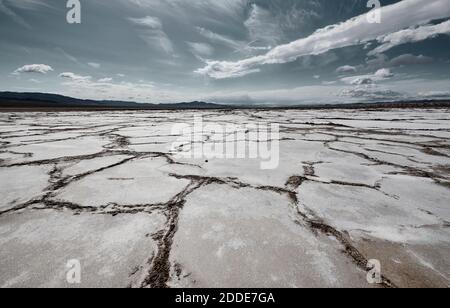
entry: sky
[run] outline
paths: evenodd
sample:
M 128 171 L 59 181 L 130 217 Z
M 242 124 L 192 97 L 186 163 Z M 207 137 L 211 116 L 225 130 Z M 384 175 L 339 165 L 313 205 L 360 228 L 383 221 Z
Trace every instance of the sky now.
M 68 10 L 66 0 L 0 0 L 0 91 L 56 93 L 81 98 L 132 101 L 147 103 L 173 103 L 197 100 L 226 104 L 271 105 L 288 105 L 363 102 L 450 98 L 450 0 L 382 0 L 380 9 L 372 8 L 373 0 L 107 0 L 81 0 L 81 24 L 68 24 L 66 17 Z

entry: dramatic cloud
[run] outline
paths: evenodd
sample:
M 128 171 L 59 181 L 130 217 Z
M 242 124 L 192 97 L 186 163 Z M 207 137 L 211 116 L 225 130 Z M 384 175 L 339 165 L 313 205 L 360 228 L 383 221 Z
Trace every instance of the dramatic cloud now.
M 51 66 L 43 64 L 32 64 L 30 65 L 25 65 L 19 68 L 14 71 L 14 74 L 27 73 L 33 73 L 46 74 L 49 72 L 53 71 L 53 69 Z
M 422 97 L 441 98 L 447 94 L 450 77 L 450 54 L 446 53 L 449 38 L 445 35 L 450 17 L 450 0 L 391 0 L 382 1 L 381 24 L 370 24 L 366 17 L 368 0 L 128 0 L 86 1 L 82 2 L 84 21 L 95 20 L 95 25 L 69 26 L 65 21 L 66 10 L 52 0 L 0 0 L 0 71 L 11 73 L 0 75 L 0 90 L 48 92 L 84 98 L 130 100 L 142 102 L 173 102 L 199 100 L 241 104 L 293 105 L 300 104 L 355 102 L 382 96 L 382 91 L 387 90 L 405 94 L 412 98 Z M 21 67 L 30 63 L 48 63 L 58 74 L 42 67 Z M 396 49 L 390 46 L 405 43 L 409 44 Z M 378 52 L 389 47 L 388 53 Z M 344 91 L 348 96 L 337 95 Z M 247 75 L 241 79 L 229 79 Z
M 235 62 L 227 61 L 208 61 L 206 67 L 196 70 L 197 73 L 217 79 L 236 77 L 242 76 L 259 71 L 259 66 L 267 64 L 285 63 L 294 61 L 302 56 L 323 54 L 333 49 L 362 44 L 383 37 L 382 41 L 388 44 L 383 49 L 397 42 L 395 33 L 405 28 L 425 23 L 437 19 L 450 17 L 450 0 L 429 0 L 425 10 L 422 0 L 405 0 L 394 4 L 381 8 L 382 23 L 378 24 L 369 23 L 366 14 L 351 19 L 343 23 L 327 27 L 319 30 L 307 37 L 285 45 L 281 45 L 273 49 L 265 55 L 253 57 Z M 445 22 L 430 32 L 444 32 L 447 26 Z M 426 35 L 413 35 L 411 39 L 417 40 L 431 37 Z M 393 37 L 388 36 L 392 33 Z
M 372 55 L 385 52 L 394 47 L 404 44 L 417 42 L 432 38 L 440 34 L 450 34 L 450 21 L 446 21 L 437 25 L 429 25 L 421 26 L 416 28 L 403 30 L 383 36 L 382 36 L 377 39 L 382 45 L 378 47 L 369 53 L 369 55 Z M 443 1 L 448 3 L 446 5 L 450 6 L 450 1 Z

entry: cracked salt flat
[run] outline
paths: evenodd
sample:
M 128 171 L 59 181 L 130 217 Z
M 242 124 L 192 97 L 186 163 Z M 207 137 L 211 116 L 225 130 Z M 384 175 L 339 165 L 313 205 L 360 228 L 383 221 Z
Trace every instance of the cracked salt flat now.
M 317 215 L 340 230 L 358 233 L 362 232 L 388 241 L 401 243 L 410 241 L 431 242 L 435 241 L 439 242 L 443 241 L 450 242 L 448 231 L 443 228 L 430 231 L 426 229 L 420 230 L 415 226 L 441 226 L 443 222 L 433 216 L 429 215 L 415 206 L 416 204 L 409 202 L 396 195 L 390 197 L 378 191 L 360 187 L 345 186 L 336 184 L 321 185 L 317 183 L 309 182 L 302 185 L 298 192 L 302 196 L 302 201 L 306 208 L 311 209 Z M 442 202 L 446 200 L 447 195 L 446 188 L 443 188 L 440 194 L 428 200 L 435 202 L 432 207 L 443 207 Z M 421 190 L 416 192 L 420 194 Z
M 180 265 L 187 271 L 180 276 L 189 275 L 185 278 L 175 276 L 169 284 L 174 286 L 201 287 L 338 287 L 354 287 L 364 285 L 364 275 L 342 254 L 338 243 L 324 236 L 316 236 L 305 227 L 295 223 L 295 212 L 289 199 L 276 193 L 249 189 L 236 190 L 225 186 L 213 185 L 198 190 L 189 196 L 179 219 L 179 229 L 174 240 L 171 258 L 173 263 Z
M 24 153 L 33 153 L 33 157 L 24 159 L 24 161 L 39 160 L 45 160 L 68 156 L 74 156 L 94 154 L 103 150 L 102 146 L 106 145 L 108 141 L 95 137 L 87 137 L 74 140 L 67 140 L 34 144 L 30 144 L 14 147 L 10 147 L 9 150 Z
M 68 186 L 55 196 L 55 199 L 65 202 L 74 203 L 89 207 L 99 207 L 104 205 L 113 204 L 136 205 L 166 203 L 170 200 L 172 196 L 182 191 L 190 182 L 186 180 L 180 180 L 170 177 L 163 173 L 158 171 L 158 168 L 167 164 L 165 158 L 145 158 L 145 159 L 129 162 L 125 165 L 122 165 L 103 171 L 94 174 Z
M 266 185 L 279 187 L 283 187 L 286 182 L 292 174 L 302 174 L 303 170 L 302 161 L 314 161 L 319 159 L 319 157 L 328 151 L 322 143 L 303 141 L 294 141 L 288 140 L 280 143 L 280 156 L 279 165 L 276 169 L 270 170 L 265 170 L 261 169 L 261 161 L 253 159 L 237 159 L 239 158 L 225 159 L 209 158 L 207 163 L 202 159 L 195 159 L 175 156 L 178 162 L 193 163 L 203 168 L 187 168 L 180 170 L 180 174 L 191 174 L 214 177 L 223 177 L 238 178 L 244 182 L 262 186 Z
M 378 171 L 373 166 L 367 166 L 355 165 L 347 163 L 339 163 L 327 162 L 329 163 L 318 164 L 315 168 L 315 174 L 318 179 L 322 179 L 325 181 L 330 181 L 353 182 L 367 185 L 371 186 L 375 186 L 382 176 L 382 173 Z
M 73 163 L 69 163 L 62 171 L 63 174 L 69 176 L 74 176 L 88 172 L 104 168 L 118 163 L 124 160 L 132 157 L 133 156 L 117 155 L 118 156 L 101 157 L 88 160 L 83 160 L 79 162 Z
M 13 167 L 6 169 L 0 171 L 0 193 L 1 197 L 0 202 L 0 212 L 14 207 L 42 194 L 45 189 L 49 184 L 48 182 L 49 178 L 48 171 L 49 173 L 49 168 L 45 166 L 23 166 L 19 167 Z
M 0 286 L 59 286 L 65 275 L 65 259 L 75 251 L 93 276 L 86 277 L 85 286 L 125 286 L 140 287 L 195 286 L 348 286 L 368 287 L 365 267 L 369 259 L 380 259 L 382 266 L 384 287 L 450 286 L 449 220 L 450 156 L 450 112 L 446 109 L 391 110 L 255 111 L 124 112 L 0 113 L 0 188 L 3 199 L 0 208 Z M 280 123 L 280 166 L 273 170 L 260 170 L 260 161 L 248 159 L 192 159 L 180 157 L 169 151 L 171 143 L 178 138 L 170 130 L 177 123 L 192 124 L 194 117 L 200 115 L 207 124 Z M 117 268 L 103 258 L 113 249 L 122 255 L 114 260 L 124 265 Z M 208 145 L 210 136 L 192 146 Z M 65 242 L 67 238 L 78 246 L 77 250 Z M 186 145 L 179 150 L 188 151 L 191 145 Z
M 115 217 L 104 215 L 94 215 L 83 213 L 76 216 L 69 212 L 62 212 L 51 210 L 37 210 L 0 217 L 0 257 L 1 261 L 0 272 L 0 287 L 126 287 L 133 282 L 132 274 L 137 275 L 149 257 L 157 248 L 156 243 L 149 238 L 147 234 L 156 232 L 164 223 L 164 217 L 160 214 L 153 214 L 119 215 Z M 68 261 L 77 258 L 81 264 L 81 285 L 69 285 L 66 279 L 66 265 Z

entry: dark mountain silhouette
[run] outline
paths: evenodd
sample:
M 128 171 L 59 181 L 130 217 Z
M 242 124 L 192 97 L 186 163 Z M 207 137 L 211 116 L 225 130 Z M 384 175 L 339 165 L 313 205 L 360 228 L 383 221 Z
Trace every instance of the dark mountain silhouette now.
M 201 109 L 306 109 L 361 109 L 380 108 L 384 109 L 389 108 L 450 108 L 450 100 L 426 100 L 404 101 L 369 103 L 327 104 L 305 105 L 270 107 L 260 105 L 253 105 L 249 106 L 243 105 L 225 105 L 198 101 L 167 104 L 154 104 L 107 100 L 84 100 L 55 94 L 39 93 L 30 93 L 0 92 L 0 110 L 105 110 L 178 110 Z
M 196 101 L 170 104 L 151 104 L 131 102 L 106 100 L 84 100 L 55 94 L 39 93 L 27 93 L 5 92 L 0 92 L 0 108 L 9 108 L 13 109 L 20 108 L 81 108 L 106 109 L 216 109 L 231 108 L 228 106 Z

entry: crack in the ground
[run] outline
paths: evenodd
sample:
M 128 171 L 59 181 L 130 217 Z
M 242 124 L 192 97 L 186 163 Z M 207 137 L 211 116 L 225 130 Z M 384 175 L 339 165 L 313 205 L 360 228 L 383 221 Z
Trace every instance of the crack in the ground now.
M 406 166 L 391 162 L 386 161 L 376 158 L 375 158 L 363 153 L 354 151 L 336 148 L 330 145 L 329 142 L 324 144 L 331 150 L 339 152 L 348 154 L 352 154 L 359 157 L 371 162 L 377 165 L 383 165 L 390 166 L 404 170 L 404 174 L 406 174 L 417 177 L 428 178 L 433 179 L 437 183 L 439 183 L 440 176 L 433 172 L 420 169 L 409 166 Z M 390 174 L 395 174 L 394 172 Z
M 178 224 L 179 214 L 185 203 L 185 198 L 194 191 L 199 188 L 208 183 L 207 179 L 200 181 L 192 181 L 184 190 L 173 197 L 165 206 L 166 208 L 164 212 L 167 218 L 167 220 L 165 229 L 154 235 L 153 239 L 157 241 L 158 247 L 156 255 L 151 257 L 151 266 L 149 272 L 140 285 L 141 288 L 149 287 L 152 288 L 166 288 L 170 277 L 170 272 L 171 266 L 169 258 L 170 256 L 174 235 L 178 229 Z
M 352 243 L 348 235 L 343 232 L 338 230 L 334 227 L 329 224 L 325 223 L 323 219 L 317 217 L 317 216 L 312 210 L 307 208 L 303 205 L 301 206 L 305 209 L 306 213 L 301 211 L 298 202 L 295 206 L 297 213 L 306 226 L 314 233 L 320 232 L 328 236 L 333 236 L 344 248 L 343 252 L 354 262 L 361 271 L 367 272 L 368 260 Z M 384 275 L 382 275 L 382 281 L 380 285 L 385 288 L 396 288 L 396 285 L 388 278 Z M 302 225 L 301 222 L 297 222 L 298 224 Z

